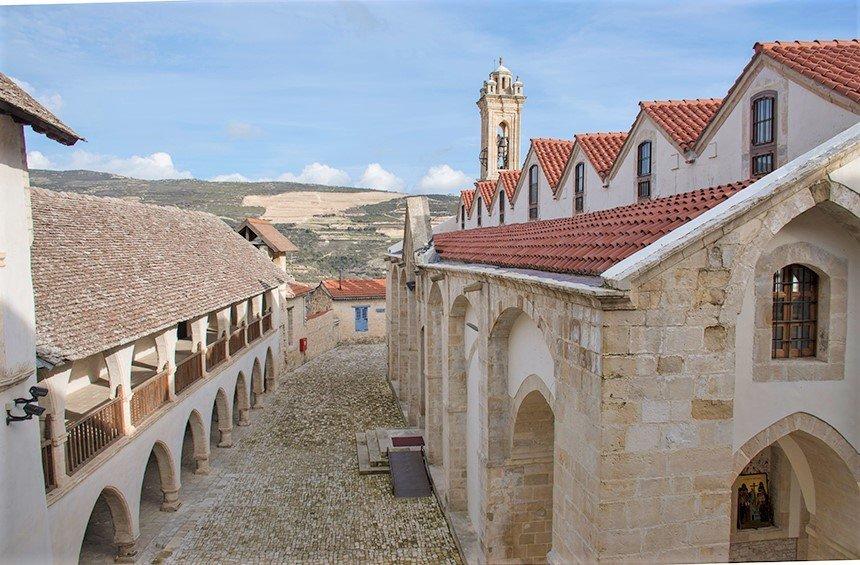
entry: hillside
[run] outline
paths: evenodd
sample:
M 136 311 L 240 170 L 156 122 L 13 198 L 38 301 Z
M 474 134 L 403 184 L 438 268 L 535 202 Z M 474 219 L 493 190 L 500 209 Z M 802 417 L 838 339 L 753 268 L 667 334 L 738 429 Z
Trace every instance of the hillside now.
M 93 171 L 67 171 L 31 170 L 30 175 L 31 185 L 53 190 L 134 199 L 143 202 L 208 212 L 220 216 L 234 228 L 245 216 L 262 216 L 269 219 L 301 249 L 290 258 L 291 272 L 299 281 L 314 282 L 322 278 L 337 276 L 342 271 L 345 276 L 367 277 L 384 275 L 385 267 L 382 257 L 386 249 L 401 238 L 406 195 L 361 188 L 315 185 L 290 182 L 258 182 L 252 183 L 214 182 L 190 179 L 148 181 Z M 458 201 L 455 196 L 431 195 L 429 201 L 434 222 L 455 213 Z

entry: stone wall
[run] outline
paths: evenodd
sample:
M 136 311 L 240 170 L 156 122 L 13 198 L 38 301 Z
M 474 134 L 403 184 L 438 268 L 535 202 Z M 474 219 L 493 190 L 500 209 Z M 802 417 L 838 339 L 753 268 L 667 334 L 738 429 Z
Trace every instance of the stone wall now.
M 333 308 L 338 320 L 338 343 L 377 343 L 385 341 L 386 329 L 386 303 L 382 298 L 372 300 L 340 300 L 332 301 Z M 355 331 L 355 308 L 359 306 L 366 306 L 368 310 L 368 330 L 364 332 Z
M 307 322 L 307 328 L 308 348 L 305 355 L 305 360 L 309 360 L 321 354 L 334 348 L 337 344 L 337 329 L 335 325 L 337 319 L 333 309 L 308 318 Z

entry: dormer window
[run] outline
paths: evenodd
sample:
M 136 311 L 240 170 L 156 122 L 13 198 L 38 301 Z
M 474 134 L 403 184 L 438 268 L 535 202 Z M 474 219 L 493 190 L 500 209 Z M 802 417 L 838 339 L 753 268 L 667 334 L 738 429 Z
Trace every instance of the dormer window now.
M 529 205 L 529 219 L 533 220 L 538 218 L 538 169 L 537 165 L 532 165 L 529 170 L 529 180 L 528 178 L 529 186 L 528 199 Z
M 505 221 L 505 192 L 503 188 L 499 193 L 499 223 L 504 225 Z
M 465 205 L 461 205 L 460 219 L 461 229 L 465 229 L 465 222 L 466 216 Z
M 750 151 L 751 173 L 753 177 L 763 176 L 773 171 L 776 167 L 776 144 L 775 127 L 776 93 L 772 91 L 767 91 L 754 96 L 751 103 L 751 144 Z
M 480 197 L 477 200 L 477 226 L 480 227 L 482 226 L 482 201 Z
M 648 141 L 641 142 L 637 149 L 637 194 L 639 199 L 650 199 L 652 192 L 652 181 L 651 177 L 652 171 L 652 143 Z
M 584 211 L 584 194 L 585 172 L 584 163 L 580 162 L 575 166 L 574 185 L 574 211 L 578 213 Z

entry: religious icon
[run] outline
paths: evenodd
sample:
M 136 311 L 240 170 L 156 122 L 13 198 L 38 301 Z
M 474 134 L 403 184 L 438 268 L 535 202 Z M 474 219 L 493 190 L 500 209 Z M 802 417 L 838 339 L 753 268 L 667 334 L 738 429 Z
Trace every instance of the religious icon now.
M 767 474 L 744 475 L 740 476 L 741 483 L 738 488 L 737 499 L 737 530 L 764 528 L 763 527 L 773 526 L 773 507 L 768 487 Z

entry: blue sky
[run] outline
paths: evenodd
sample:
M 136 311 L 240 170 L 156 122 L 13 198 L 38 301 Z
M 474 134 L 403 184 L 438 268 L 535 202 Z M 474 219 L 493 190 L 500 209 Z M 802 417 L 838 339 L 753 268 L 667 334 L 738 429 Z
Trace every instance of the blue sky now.
M 533 137 L 571 137 L 575 132 L 628 130 L 641 99 L 722 97 L 750 58 L 754 42 L 781 39 L 845 38 L 858 36 L 857 2 L 820 1 L 812 2 L 483 2 L 461 3 L 374 2 L 370 3 L 172 3 L 18 6 L 0 7 L 0 69 L 21 83 L 89 141 L 70 149 L 27 131 L 32 166 L 89 168 L 148 178 L 191 176 L 198 178 L 290 179 L 426 192 L 454 191 L 478 172 L 479 115 L 475 104 L 480 86 L 499 55 L 525 83 L 524 140 Z

